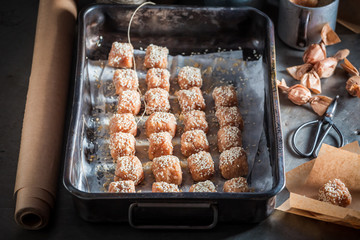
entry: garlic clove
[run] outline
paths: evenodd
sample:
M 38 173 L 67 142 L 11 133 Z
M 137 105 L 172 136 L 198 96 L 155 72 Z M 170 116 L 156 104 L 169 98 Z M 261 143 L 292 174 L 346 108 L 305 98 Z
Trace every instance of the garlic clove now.
M 326 96 L 314 96 L 316 97 L 312 97 L 309 101 L 312 108 L 314 112 L 315 112 L 320 116 L 324 115 L 324 114 L 331 103 L 333 99 Z
M 359 76 L 359 72 L 351 63 L 346 57 L 344 60 L 344 63 L 340 64 L 343 68 L 344 70 L 350 74 L 350 76 Z
M 313 68 L 313 65 L 309 63 L 306 63 L 301 65 L 290 67 L 286 69 L 289 74 L 295 79 L 300 81 L 303 75 L 308 72 Z
M 301 79 L 301 81 L 300 79 L 301 85 L 305 86 L 313 92 L 317 94 L 321 93 L 321 83 L 319 75 L 313 70 L 305 74 L 304 75 Z
M 304 63 L 308 63 L 315 64 L 319 61 L 320 61 L 326 58 L 326 50 L 325 45 L 322 41 L 320 44 L 312 44 L 306 49 L 304 53 L 303 58 Z
M 333 75 L 337 65 L 338 61 L 338 60 L 333 57 L 330 57 L 320 61 L 314 65 L 314 71 L 318 74 L 319 78 L 327 78 Z
M 297 105 L 301 105 L 305 104 L 309 101 L 311 97 L 311 93 L 309 89 L 302 85 L 298 84 L 296 84 L 288 89 L 288 99 Z
M 338 36 L 333 30 L 327 22 L 323 27 L 321 31 L 321 38 L 325 45 L 332 45 L 341 42 L 340 38 Z
M 349 78 L 346 83 L 346 89 L 350 95 L 355 96 L 359 98 L 360 98 L 360 77 L 358 76 L 354 76 L 350 78 Z

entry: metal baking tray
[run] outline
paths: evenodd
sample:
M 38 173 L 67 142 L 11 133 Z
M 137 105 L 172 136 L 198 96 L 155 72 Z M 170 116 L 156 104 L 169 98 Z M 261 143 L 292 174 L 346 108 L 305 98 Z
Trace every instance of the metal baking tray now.
M 151 43 L 167 47 L 170 52 L 171 83 L 173 87 L 177 69 L 184 64 L 195 63 L 208 70 L 207 65 L 216 62 L 211 76 L 204 76 L 203 92 L 207 105 L 206 113 L 211 129 L 208 135 L 217 172 L 213 180 L 217 187 L 218 193 L 191 193 L 187 191 L 192 181 L 185 165 L 183 169 L 184 180 L 181 193 L 151 193 L 150 188 L 153 178 L 147 169 L 146 148 L 141 139 L 144 134 L 143 125 L 140 123 L 137 139 L 137 155 L 145 167 L 145 182 L 137 193 L 125 194 L 106 193 L 105 186 L 112 177 L 114 164 L 109 156 L 106 143 L 108 136 L 105 126 L 111 113 L 115 112 L 116 100 L 111 82 L 111 69 L 105 65 L 112 42 L 117 41 L 127 42 L 127 27 L 135 6 L 109 5 L 93 5 L 81 11 L 78 26 L 77 60 L 72 113 L 66 151 L 63 181 L 65 186 L 72 195 L 76 206 L 82 218 L 89 221 L 109 221 L 128 222 L 133 226 L 139 228 L 213 228 L 218 221 L 227 222 L 259 222 L 271 214 L 275 206 L 275 197 L 284 187 L 283 145 L 280 118 L 278 94 L 275 81 L 275 52 L 273 23 L 265 14 L 253 8 L 209 8 L 177 6 L 146 6 L 138 11 L 131 26 L 131 42 L 136 50 L 135 54 L 140 78 L 140 90 L 144 77 L 145 70 L 141 66 L 142 49 Z M 243 135 L 245 148 L 248 153 L 250 172 L 247 179 L 253 191 L 248 193 L 225 193 L 221 191 L 224 180 L 220 176 L 218 168 L 218 153 L 216 147 L 216 123 L 213 112 L 213 102 L 211 98 L 211 89 L 226 82 L 231 83 L 236 87 L 240 106 L 245 122 L 245 128 Z M 186 163 L 185 158 L 179 154 L 179 144 L 175 143 L 175 154 Z M 177 140 L 181 134 L 181 121 L 178 122 Z M 171 99 L 171 103 L 176 113 L 176 99 Z M 259 132 L 257 140 L 252 137 L 254 132 Z M 177 91 L 176 87 L 169 92 Z

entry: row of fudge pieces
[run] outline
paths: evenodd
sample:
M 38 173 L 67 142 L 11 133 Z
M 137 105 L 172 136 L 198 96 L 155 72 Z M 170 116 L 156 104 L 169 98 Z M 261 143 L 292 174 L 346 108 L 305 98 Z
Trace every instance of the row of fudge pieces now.
M 170 155 L 173 153 L 172 138 L 175 134 L 176 130 L 176 120 L 174 115 L 168 112 L 170 109 L 169 96 L 170 82 L 169 84 L 170 72 L 166 69 L 168 49 L 152 45 L 147 48 L 144 63 L 145 67 L 150 68 L 147 73 L 146 80 L 148 90 L 145 94 L 145 113 L 150 115 L 145 124 L 146 128 L 146 133 L 149 140 L 149 159 L 153 161 L 152 166 L 152 170 L 156 180 L 153 186 L 153 192 L 166 191 L 170 191 L 178 189 L 177 184 L 181 184 L 182 180 L 182 173 L 180 163 L 178 158 Z M 109 185 L 109 192 L 135 192 L 135 186 L 143 180 L 143 173 L 141 164 L 138 158 L 134 156 L 118 158 L 115 174 L 114 182 Z M 119 69 L 115 71 L 113 79 L 117 94 L 119 94 L 118 113 L 128 112 L 125 106 L 132 105 L 130 113 L 137 114 L 140 109 L 140 104 L 131 104 L 130 99 L 137 99 L 136 103 L 140 102 L 140 95 L 134 93 L 138 86 L 138 79 L 135 71 L 130 69 Z M 111 54 L 122 44 L 114 43 L 109 56 L 116 56 L 116 54 Z M 132 95 L 128 94 L 125 98 L 121 95 L 128 93 L 124 91 L 132 91 Z M 124 59 L 132 59 L 132 55 L 123 56 Z M 114 67 L 129 67 L 132 65 L 117 65 Z M 112 132 L 113 127 L 112 121 L 110 121 L 110 132 Z M 115 115 L 112 119 L 119 117 L 119 115 Z M 109 60 L 110 65 L 115 61 Z M 125 61 L 128 63 L 132 61 Z M 118 126 L 117 129 L 122 128 Z M 121 58 L 121 56 L 116 57 Z
M 135 155 L 136 142 L 135 137 L 137 134 L 137 123 L 134 116 L 140 113 L 141 105 L 141 97 L 138 91 L 139 83 L 136 71 L 132 69 L 134 64 L 133 48 L 131 44 L 114 42 L 109 54 L 108 65 L 120 69 L 116 69 L 113 77 L 113 81 L 118 98 L 117 113 L 113 115 L 109 122 L 110 142 L 109 146 L 111 155 L 116 163 L 114 181 L 110 183 L 108 192 L 135 192 L 135 186 L 142 182 L 144 178 L 144 173 L 141 161 Z
M 194 67 L 186 66 L 179 71 L 178 78 L 178 83 L 181 90 L 176 93 L 182 113 L 184 126 L 184 131 L 181 137 L 181 152 L 187 159 L 188 167 L 193 180 L 198 183 L 195 184 L 190 187 L 190 192 L 216 192 L 214 184 L 209 179 L 215 174 L 214 162 L 209 152 L 209 145 L 206 134 L 209 129 L 204 110 L 206 105 L 200 87 L 201 89 L 203 83 L 200 69 Z
M 224 183 L 228 184 L 234 192 L 245 192 L 249 191 L 247 184 L 246 179 L 242 177 L 248 175 L 248 166 L 246 153 L 242 147 L 242 132 L 244 125 L 243 120 L 237 105 L 237 98 L 235 88 L 230 85 L 217 87 L 213 91 L 212 95 L 215 102 L 216 116 L 219 122 L 220 128 L 217 134 L 218 142 L 218 149 L 220 153 L 220 158 L 219 167 L 221 175 L 226 179 L 231 179 Z
M 113 78 L 116 94 L 120 94 L 117 108 L 117 112 L 110 120 L 110 148 L 113 159 L 116 159 L 116 165 L 114 181 L 109 186 L 109 192 L 135 192 L 135 185 L 138 185 L 144 178 L 144 174 L 141 162 L 135 155 L 135 137 L 137 133 L 137 124 L 133 115 L 137 115 L 140 111 L 141 105 L 140 93 L 137 90 L 139 86 L 138 77 L 135 70 L 129 68 L 133 68 L 133 48 L 130 44 L 114 42 L 109 55 L 108 65 L 115 67 L 122 67 L 115 71 Z M 145 114 L 151 114 L 146 123 L 146 133 L 149 139 L 150 144 L 149 149 L 149 159 L 154 160 L 153 167 L 154 175 L 157 181 L 168 180 L 164 174 L 165 168 L 160 168 L 157 166 L 163 166 L 165 162 L 171 163 L 179 159 L 163 157 L 159 158 L 163 155 L 172 154 L 173 147 L 171 141 L 176 131 L 176 118 L 171 114 L 166 112 L 170 111 L 169 96 L 168 92 L 170 88 L 169 78 L 171 73 L 166 69 L 168 49 L 153 45 L 150 45 L 147 49 L 144 63 L 145 67 L 150 68 L 146 76 L 146 81 L 148 89 L 145 95 L 145 101 L 146 105 Z M 176 169 L 181 171 L 177 180 L 181 182 L 182 173 L 179 163 Z M 169 131 L 162 131 L 162 128 Z
M 171 108 L 169 100 L 170 81 L 170 72 L 166 69 L 168 52 L 167 48 L 151 45 L 146 50 L 145 61 L 144 65 L 149 69 L 146 76 L 146 81 L 148 89 L 145 95 L 145 101 L 146 105 L 145 110 L 146 114 L 151 114 L 145 124 L 146 132 L 149 142 L 149 159 L 152 160 L 152 172 L 155 178 L 155 181 L 152 186 L 152 192 L 180 192 L 178 186 L 182 181 L 182 171 L 180 161 L 177 157 L 172 155 L 173 151 L 172 138 L 175 137 L 177 125 L 175 116 L 169 112 Z

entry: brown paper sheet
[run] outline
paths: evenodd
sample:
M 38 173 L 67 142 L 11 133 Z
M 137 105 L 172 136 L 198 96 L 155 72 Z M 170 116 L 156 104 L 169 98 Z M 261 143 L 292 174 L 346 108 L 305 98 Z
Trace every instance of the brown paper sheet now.
M 347 145 L 340 149 L 324 144 L 320 150 L 318 158 L 308 162 L 286 173 L 286 186 L 290 193 L 290 198 L 276 209 L 283 211 L 299 215 L 355 228 L 360 229 L 360 193 L 358 183 L 357 185 L 360 174 L 360 147 L 357 141 Z M 353 200 L 350 206 L 346 208 L 340 207 L 316 200 L 319 188 L 330 179 L 339 178 L 345 182 L 351 193 Z
M 27 229 L 40 229 L 48 223 L 50 211 L 54 204 L 61 152 L 69 76 L 76 17 L 77 13 L 75 0 L 40 0 L 39 6 L 31 74 L 30 78 L 24 117 L 15 189 L 16 202 L 15 219 L 19 225 Z

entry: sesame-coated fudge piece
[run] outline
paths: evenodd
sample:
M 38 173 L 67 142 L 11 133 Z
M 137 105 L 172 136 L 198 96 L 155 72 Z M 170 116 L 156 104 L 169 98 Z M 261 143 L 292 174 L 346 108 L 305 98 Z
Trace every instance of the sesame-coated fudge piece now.
M 144 174 L 141 162 L 136 156 L 126 156 L 122 157 L 118 157 L 116 164 L 114 181 L 123 180 L 130 180 L 134 181 L 134 184 L 137 185 L 144 179 Z
M 152 171 L 155 177 L 156 181 L 157 182 L 163 182 L 172 183 L 178 185 L 180 185 L 182 181 L 182 172 L 179 159 L 175 156 L 169 155 L 165 156 L 158 157 L 153 159 L 152 167 Z
M 182 112 L 186 112 L 194 110 L 204 110 L 205 108 L 205 101 L 203 97 L 203 95 L 199 87 L 193 87 L 187 90 L 181 90 L 176 93 Z
M 241 130 L 243 130 L 244 124 L 241 113 L 240 112 L 238 108 L 239 107 L 233 106 L 235 107 L 219 107 L 216 111 L 215 116 L 217 117 L 220 127 L 220 128 L 226 126 L 233 126 L 237 127 Z
M 343 207 L 346 207 L 351 204 L 352 198 L 350 193 L 348 189 L 343 182 L 339 179 L 332 179 L 334 180 L 330 180 L 320 188 L 319 193 L 319 200 Z
M 214 175 L 215 171 L 214 166 L 214 162 L 209 152 L 201 151 L 199 152 L 191 155 L 187 160 L 189 169 L 191 174 L 194 181 L 204 181 L 209 179 Z
M 156 68 L 152 68 L 148 70 L 146 76 L 146 81 L 147 87 L 148 89 L 155 88 L 161 88 L 169 92 L 170 88 L 170 72 L 166 69 Z
M 170 184 L 166 182 L 154 182 L 152 185 L 152 192 L 159 192 L 163 193 L 168 192 L 180 192 L 180 191 L 177 185 L 173 184 Z
M 232 126 L 225 126 L 221 128 L 220 129 L 217 134 L 219 152 L 222 152 L 229 149 L 233 147 L 241 147 L 242 145 L 242 135 L 240 129 L 236 127 Z
M 149 140 L 149 149 L 148 151 L 149 159 L 152 160 L 157 157 L 163 156 L 166 155 L 172 155 L 173 153 L 172 136 L 167 132 L 161 132 L 159 133 L 154 133 L 150 135 Z
M 216 87 L 213 91 L 212 95 L 215 102 L 215 106 L 216 108 L 223 107 L 228 107 L 237 106 L 237 97 L 236 92 L 234 87 L 230 85 L 226 86 L 224 86 Z
M 109 125 L 110 134 L 112 134 L 118 132 L 129 133 L 135 136 L 136 136 L 137 132 L 137 124 L 134 115 L 133 115 L 130 113 L 125 113 L 123 114 L 115 114 L 110 118 Z
M 189 192 L 217 192 L 215 186 L 211 181 L 207 180 L 206 181 L 200 182 L 197 183 L 192 185 L 189 190 Z
M 167 68 L 167 59 L 169 52 L 169 50 L 165 47 L 158 46 L 151 44 L 146 48 L 146 52 L 144 62 L 144 66 L 147 68 Z
M 108 192 L 111 193 L 135 193 L 135 186 L 133 181 L 129 180 L 125 181 L 119 181 L 111 182 L 109 185 Z
M 225 151 L 220 154 L 220 161 L 219 166 L 221 174 L 225 179 L 229 179 L 242 176 L 246 176 L 248 173 L 248 165 L 246 153 L 241 147 L 234 147 L 230 149 Z
M 184 115 L 184 122 L 183 120 L 184 126 L 184 131 L 197 130 L 195 129 L 202 130 L 206 133 L 207 133 L 209 129 L 207 119 L 206 121 L 206 117 L 205 112 L 197 110 L 192 110 L 194 111 L 186 112 Z
M 146 110 L 146 114 L 150 115 L 151 114 L 157 112 L 167 112 L 170 110 L 169 93 L 165 90 L 161 88 L 153 88 L 148 90 L 145 94 Z
M 137 90 L 139 86 L 138 77 L 136 71 L 135 71 L 131 69 L 117 69 L 114 74 L 113 78 L 113 82 L 116 90 L 116 94 L 120 94 L 123 91 L 128 90 L 132 90 L 136 91 Z
M 137 115 L 140 111 L 141 105 L 141 101 L 139 92 L 131 90 L 125 90 L 127 91 L 123 91 L 119 96 L 118 100 L 117 113 L 130 113 L 134 115 Z
M 201 130 L 191 130 L 193 131 L 188 131 L 182 134 L 181 139 L 181 151 L 184 156 L 188 157 L 193 154 L 197 153 L 201 151 L 209 151 L 209 144 L 205 133 Z
M 152 133 L 165 132 L 169 132 L 172 137 L 174 137 L 176 133 L 176 131 L 177 125 L 175 116 L 171 113 L 161 112 L 156 112 L 151 114 L 145 122 L 146 134 L 149 138 Z
M 192 87 L 197 87 L 201 88 L 202 84 L 202 80 L 201 73 L 200 69 L 198 68 L 188 66 L 184 66 L 186 67 L 181 68 L 178 75 L 178 83 L 181 89 L 188 89 Z
M 110 142 L 109 146 L 112 158 L 115 160 L 119 157 L 126 156 L 134 155 L 135 153 L 135 149 L 136 141 L 133 135 L 129 133 L 125 133 L 117 132 L 118 133 L 111 134 L 110 137 Z
M 124 43 L 114 42 L 112 45 L 109 55 L 108 60 L 108 65 L 113 67 L 122 68 L 132 68 L 133 66 L 133 54 L 134 50 L 132 45 L 128 43 Z
M 250 190 L 247 183 L 246 179 L 242 177 L 237 177 L 239 178 L 232 178 L 232 179 L 225 182 L 223 187 L 223 191 L 226 192 L 250 192 Z

